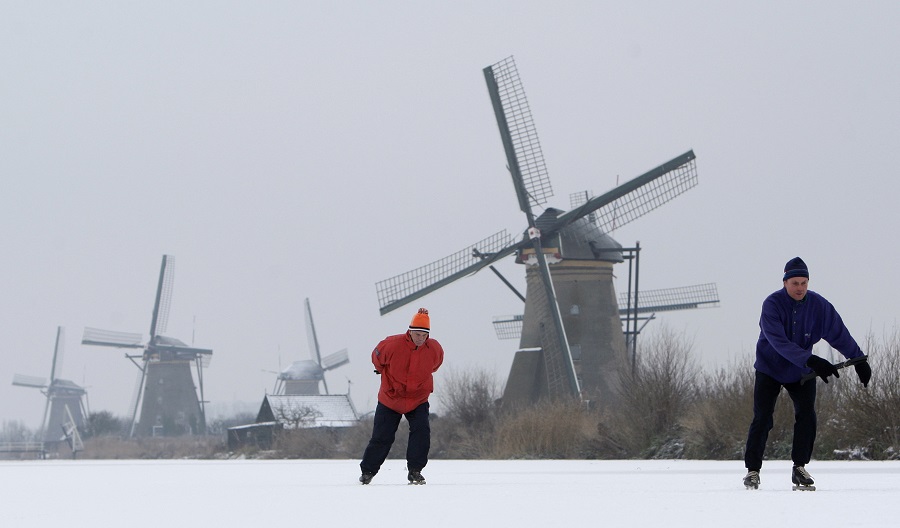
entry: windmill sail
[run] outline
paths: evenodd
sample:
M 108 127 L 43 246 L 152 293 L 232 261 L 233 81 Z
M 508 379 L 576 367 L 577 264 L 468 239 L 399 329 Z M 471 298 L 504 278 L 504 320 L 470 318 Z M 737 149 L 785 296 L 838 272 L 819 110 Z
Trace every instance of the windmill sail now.
M 535 208 L 544 204 L 553 194 L 547 169 L 530 109 L 513 57 L 508 58 L 484 69 L 484 73 L 500 129 L 504 148 L 522 211 L 531 214 Z
M 426 295 L 461 278 L 472 274 L 504 257 L 514 253 L 524 244 L 514 244 L 511 236 L 503 230 L 446 257 L 410 271 L 378 282 L 376 288 L 381 316 Z M 484 258 L 477 256 L 485 254 Z
M 576 398 L 581 399 L 581 392 L 563 324 L 549 267 L 543 252 L 541 241 L 541 232 L 536 229 L 533 208 L 543 204 L 552 193 L 549 178 L 528 103 L 513 58 L 510 57 L 483 70 L 508 163 L 508 167 L 516 190 L 521 210 L 525 213 L 543 287 L 534 289 L 540 296 L 537 302 L 541 309 L 540 336 L 547 373 L 550 395 L 562 395 L 567 393 Z M 568 381 L 568 390 L 563 390 L 564 380 Z
M 581 205 L 560 216 L 554 226 L 555 230 L 561 229 L 578 219 L 590 215 L 594 217 L 598 226 L 606 232 L 629 223 L 666 203 L 697 185 L 698 178 L 696 169 L 695 154 L 691 150 L 597 197 L 591 198 Z
M 641 290 L 640 295 L 640 304 L 637 309 L 638 313 L 646 313 L 693 309 L 703 307 L 712 307 L 718 305 L 719 299 L 716 283 L 701 284 L 681 287 L 649 290 Z M 623 292 L 619 297 L 619 306 L 634 306 L 634 298 L 629 299 L 628 292 Z M 628 308 L 621 308 L 619 312 L 624 313 Z
M 73 453 L 73 459 L 78 451 L 83 451 L 84 445 L 78 430 L 78 425 L 72 413 L 69 405 L 65 405 L 65 420 L 62 425 L 63 435 Z
M 143 335 L 138 333 L 119 332 L 88 327 L 85 327 L 82 339 L 82 344 L 89 345 L 114 347 L 117 348 L 144 348 L 143 339 Z
M 19 386 L 43 389 L 48 387 L 47 378 L 32 376 L 18 374 L 14 374 L 12 385 Z
M 163 255 L 162 259 L 157 291 L 151 323 L 150 334 L 151 339 L 158 335 L 166 332 L 167 325 L 174 283 L 174 257 L 167 255 Z
M 347 348 L 339 351 L 329 355 L 323 358 L 321 365 L 325 371 L 334 369 L 350 362 Z
M 305 306 L 305 318 L 308 342 L 312 357 L 320 366 L 322 364 L 322 360 L 318 341 L 312 316 L 309 299 L 307 297 L 304 302 Z M 326 385 L 326 393 L 327 391 L 327 383 Z

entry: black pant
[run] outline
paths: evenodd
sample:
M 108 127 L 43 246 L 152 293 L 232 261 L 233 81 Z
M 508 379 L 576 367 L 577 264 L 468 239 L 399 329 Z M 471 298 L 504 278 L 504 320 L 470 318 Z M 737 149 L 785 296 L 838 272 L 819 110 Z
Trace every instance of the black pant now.
M 783 384 L 763 373 L 756 371 L 754 390 L 753 419 L 749 429 L 745 452 L 745 467 L 749 470 L 759 471 L 762 465 L 768 434 L 773 426 L 773 413 L 782 386 L 786 389 L 793 402 L 795 413 L 791 458 L 795 465 L 805 465 L 810 461 L 816 435 L 817 422 L 815 409 L 816 389 L 816 380 L 814 379 L 802 384 L 798 382 Z
M 409 436 L 406 456 L 407 462 L 407 468 L 411 471 L 419 471 L 427 465 L 430 446 L 429 402 L 425 402 L 406 414 L 401 414 L 390 409 L 379 402 L 376 407 L 374 418 L 374 424 L 372 436 L 365 451 L 360 467 L 363 473 L 377 474 L 381 466 L 389 454 L 402 416 L 405 416 L 409 425 Z

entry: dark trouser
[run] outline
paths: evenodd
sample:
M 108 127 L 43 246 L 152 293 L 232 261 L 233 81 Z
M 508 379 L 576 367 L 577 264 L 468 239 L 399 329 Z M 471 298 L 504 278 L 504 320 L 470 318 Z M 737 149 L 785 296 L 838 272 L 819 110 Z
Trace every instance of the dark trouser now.
M 374 418 L 374 424 L 372 436 L 364 453 L 360 466 L 363 473 L 376 474 L 387 457 L 393 443 L 402 416 L 405 416 L 409 425 L 409 436 L 406 456 L 408 469 L 419 471 L 427 465 L 430 446 L 430 431 L 429 414 L 430 406 L 428 402 L 423 403 L 411 411 L 403 415 L 390 409 L 379 402 L 376 407 Z
M 816 388 L 816 379 L 811 380 L 802 385 L 798 382 L 783 384 L 763 373 L 756 371 L 754 390 L 754 416 L 749 429 L 745 452 L 745 467 L 749 470 L 760 471 L 768 435 L 773 426 L 773 415 L 778 396 L 783 385 L 793 401 L 795 416 L 791 457 L 794 465 L 806 465 L 810 460 L 815 440 L 817 423 L 815 410 Z

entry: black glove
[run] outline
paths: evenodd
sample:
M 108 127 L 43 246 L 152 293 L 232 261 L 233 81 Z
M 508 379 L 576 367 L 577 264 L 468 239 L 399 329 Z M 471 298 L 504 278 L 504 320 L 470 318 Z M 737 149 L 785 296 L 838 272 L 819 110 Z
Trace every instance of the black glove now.
M 377 370 L 374 370 L 374 373 L 377 374 L 381 374 L 381 372 Z
M 828 383 L 828 376 L 833 375 L 837 378 L 839 378 L 838 369 L 827 360 L 815 355 L 812 355 L 807 362 L 806 365 L 815 371 L 816 375 L 822 378 L 825 383 Z
M 855 364 L 854 367 L 861 383 L 866 387 L 871 378 L 872 373 L 871 368 L 867 361 L 862 361 L 862 362 Z

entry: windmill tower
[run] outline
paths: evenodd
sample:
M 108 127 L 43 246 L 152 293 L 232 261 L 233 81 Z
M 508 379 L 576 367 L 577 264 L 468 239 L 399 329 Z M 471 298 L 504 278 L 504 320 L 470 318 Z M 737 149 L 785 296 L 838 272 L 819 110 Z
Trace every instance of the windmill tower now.
M 67 435 L 66 425 L 84 430 L 85 419 L 88 414 L 84 400 L 86 396 L 86 391 L 71 381 L 56 377 L 62 370 L 62 366 L 65 331 L 63 327 L 58 327 L 49 380 L 45 378 L 15 374 L 13 380 L 13 385 L 40 389 L 46 398 L 45 407 L 39 433 L 39 437 L 44 444 L 58 443 L 64 441 Z
M 376 284 L 382 315 L 515 253 L 517 262 L 526 265 L 526 297 L 519 351 L 515 355 L 503 398 L 504 405 L 526 405 L 542 399 L 572 398 L 608 402 L 614 393 L 617 373 L 627 365 L 625 343 L 613 282 L 613 265 L 623 262 L 622 247 L 599 226 L 628 223 L 697 185 L 695 155 L 691 150 L 567 212 L 552 207 L 536 213 L 553 193 L 534 123 L 512 56 L 483 70 L 520 209 L 525 215 L 528 230 L 518 242 L 502 231 L 448 257 Z
M 144 344 L 142 334 L 102 330 L 94 328 L 85 328 L 81 344 L 141 350 L 140 354 L 125 354 L 127 358 L 139 368 L 139 372 L 131 407 L 132 415 L 131 436 L 174 436 L 188 434 L 205 434 L 206 429 L 203 393 L 203 370 L 211 360 L 212 350 L 192 347 L 177 339 L 162 335 L 166 330 L 174 280 L 174 257 L 163 255 L 150 329 L 150 340 Z M 192 364 L 196 369 L 200 396 L 198 397 L 191 370 Z
M 348 352 L 346 348 L 322 358 L 313 320 L 309 299 L 305 298 L 305 319 L 311 359 L 307 360 L 296 361 L 279 373 L 274 391 L 274 395 L 321 395 L 320 382 L 324 390 L 324 394 L 330 394 L 324 374 L 327 371 L 335 369 L 349 362 Z

